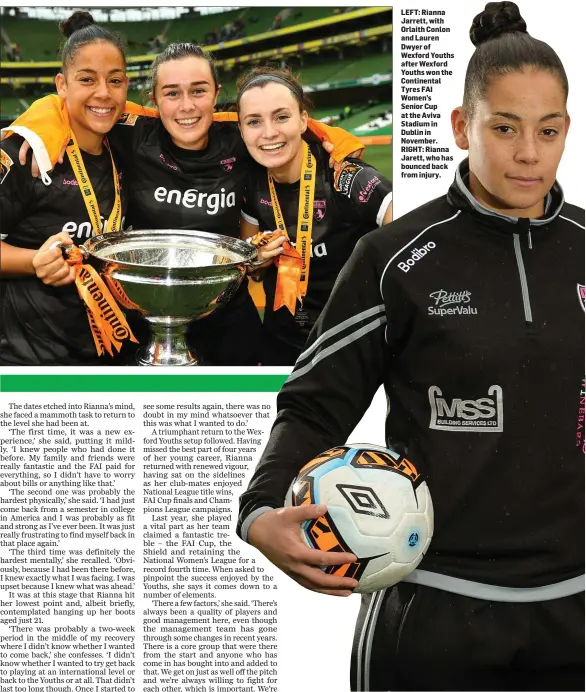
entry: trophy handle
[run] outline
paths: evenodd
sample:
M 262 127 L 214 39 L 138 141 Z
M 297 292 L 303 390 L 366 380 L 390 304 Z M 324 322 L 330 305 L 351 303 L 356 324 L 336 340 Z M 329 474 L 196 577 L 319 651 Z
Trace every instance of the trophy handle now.
M 250 267 L 252 271 L 260 267 L 270 261 L 266 259 L 262 260 L 258 260 L 254 259 L 256 260 L 251 260 L 245 263 L 245 266 Z

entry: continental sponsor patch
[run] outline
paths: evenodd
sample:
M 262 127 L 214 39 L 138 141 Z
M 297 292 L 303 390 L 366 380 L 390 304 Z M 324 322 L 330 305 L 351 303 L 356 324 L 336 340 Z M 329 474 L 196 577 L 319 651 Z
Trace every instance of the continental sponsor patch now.
M 9 172 L 13 164 L 13 160 L 11 158 L 4 150 L 0 150 L 0 185 Z
M 339 192 L 348 197 L 350 197 L 350 195 L 355 178 L 362 169 L 362 166 L 354 162 L 343 161 L 339 170 L 334 173 L 334 189 Z
M 122 125 L 133 126 L 135 125 L 139 116 L 135 114 L 127 113 L 123 113 L 120 117 L 117 122 L 118 125 Z

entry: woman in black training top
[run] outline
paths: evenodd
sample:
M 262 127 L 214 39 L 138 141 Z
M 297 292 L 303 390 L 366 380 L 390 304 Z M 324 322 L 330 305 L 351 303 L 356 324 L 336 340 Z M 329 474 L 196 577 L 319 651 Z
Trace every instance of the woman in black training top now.
M 468 151 L 447 194 L 362 238 L 341 274 L 298 362 L 278 397 L 278 415 L 266 449 L 241 502 L 238 532 L 307 589 L 345 596 L 356 586 L 355 580 L 322 572 L 319 566 L 351 563 L 353 555 L 310 550 L 300 541 L 299 523 L 323 515 L 326 507 L 306 506 L 281 509 L 287 488 L 299 469 L 316 455 L 347 440 L 382 383 L 388 398 L 386 444 L 407 457 L 426 477 L 434 503 L 435 529 L 429 550 L 417 570 L 397 586 L 364 596 L 357 625 L 351 672 L 351 690 L 584 690 L 584 459 L 583 455 L 584 297 L 584 210 L 565 202 L 556 175 L 569 127 L 567 77 L 558 56 L 548 45 L 530 36 L 514 2 L 491 3 L 474 20 L 470 36 L 477 47 L 467 69 L 463 105 L 451 114 L 457 146 Z

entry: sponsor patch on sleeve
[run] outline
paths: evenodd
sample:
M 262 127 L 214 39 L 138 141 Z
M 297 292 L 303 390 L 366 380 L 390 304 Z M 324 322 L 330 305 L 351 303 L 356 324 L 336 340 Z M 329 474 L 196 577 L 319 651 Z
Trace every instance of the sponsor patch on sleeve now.
M 8 174 L 13 164 L 13 160 L 11 158 L 4 150 L 0 150 L 0 185 Z
M 127 113 L 123 113 L 120 117 L 117 122 L 118 125 L 122 125 L 133 126 L 135 125 L 139 116 L 136 114 Z
M 353 184 L 356 177 L 363 167 L 354 162 L 344 161 L 341 165 L 340 169 L 334 173 L 334 189 L 344 195 L 350 197 Z

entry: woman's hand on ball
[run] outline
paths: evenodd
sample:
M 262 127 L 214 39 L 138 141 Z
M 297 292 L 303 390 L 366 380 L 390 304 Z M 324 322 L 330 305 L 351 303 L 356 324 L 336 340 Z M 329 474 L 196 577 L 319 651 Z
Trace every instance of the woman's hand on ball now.
M 297 507 L 289 507 L 267 511 L 254 520 L 248 531 L 248 542 L 258 549 L 275 565 L 305 588 L 325 594 L 339 596 L 349 596 L 358 585 L 356 579 L 326 574 L 321 568 L 333 565 L 341 565 L 354 562 L 358 559 L 351 553 L 331 553 L 309 548 L 303 541 L 300 534 L 300 526 L 304 521 L 323 516 L 328 509 L 323 505 L 305 505 Z

